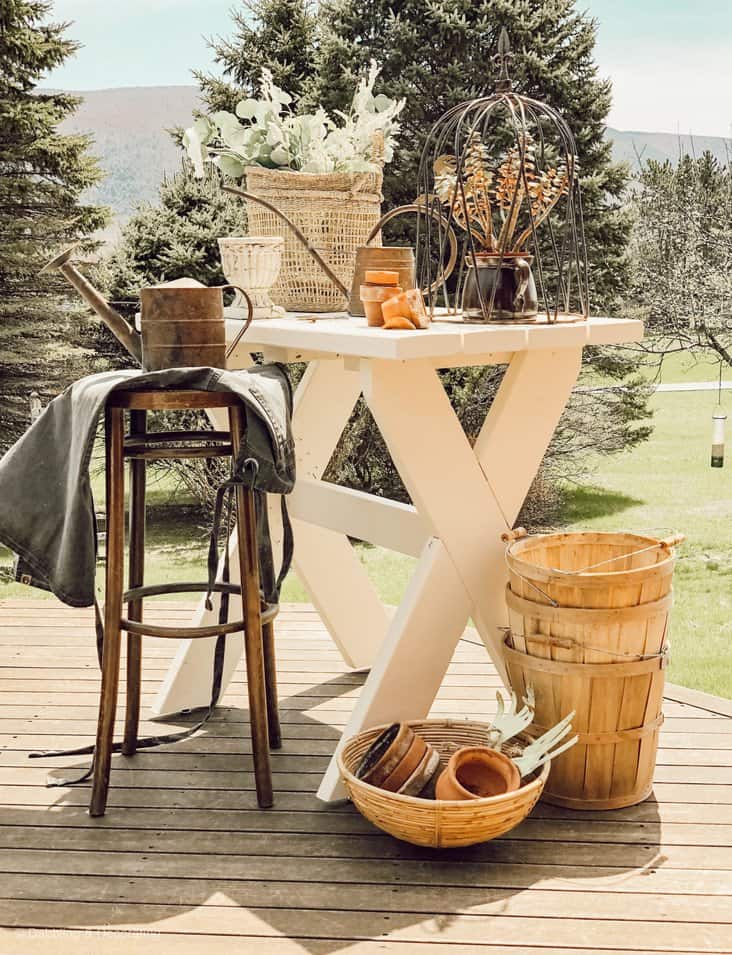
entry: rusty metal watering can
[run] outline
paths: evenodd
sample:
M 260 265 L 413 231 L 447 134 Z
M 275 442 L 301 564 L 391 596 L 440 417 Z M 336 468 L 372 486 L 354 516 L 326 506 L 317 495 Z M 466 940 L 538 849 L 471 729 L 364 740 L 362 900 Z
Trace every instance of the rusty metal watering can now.
M 253 315 L 252 303 L 246 291 L 231 284 L 207 287 L 193 279 L 185 278 L 141 289 L 141 334 L 100 294 L 71 261 L 75 246 L 53 258 L 41 271 L 46 272 L 58 269 L 96 312 L 130 355 L 140 363 L 146 372 L 178 367 L 226 367 L 226 361 L 251 323 Z M 227 289 L 238 289 L 248 304 L 248 318 L 232 344 L 226 348 L 222 292 Z
M 262 205 L 284 222 L 331 281 L 341 292 L 348 301 L 348 313 L 353 316 L 365 316 L 360 296 L 360 286 L 365 281 L 364 276 L 367 269 L 395 271 L 399 273 L 399 285 L 406 290 L 416 288 L 415 259 L 414 251 L 411 247 L 393 246 L 372 246 L 371 244 L 388 222 L 399 216 L 410 213 L 425 213 L 425 208 L 417 203 L 396 207 L 385 214 L 373 228 L 364 246 L 357 247 L 354 272 L 350 290 L 340 279 L 295 223 L 284 213 L 270 202 L 254 194 L 233 186 L 225 185 L 223 191 L 234 194 Z M 430 210 L 430 215 L 440 221 L 449 245 L 449 259 L 438 278 L 424 293 L 432 292 L 450 276 L 457 262 L 458 242 L 451 224 L 436 210 Z

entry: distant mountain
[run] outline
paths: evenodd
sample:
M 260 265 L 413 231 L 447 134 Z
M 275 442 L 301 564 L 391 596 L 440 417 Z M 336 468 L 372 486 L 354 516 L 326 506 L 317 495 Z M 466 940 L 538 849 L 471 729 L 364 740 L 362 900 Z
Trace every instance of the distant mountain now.
M 94 141 L 93 151 L 99 158 L 107 176 L 98 186 L 90 190 L 86 197 L 90 201 L 111 207 L 116 217 L 124 220 L 130 216 L 141 201 L 155 201 L 159 183 L 164 173 L 175 172 L 181 165 L 181 154 L 168 131 L 176 127 L 189 125 L 194 111 L 199 105 L 199 90 L 194 86 L 120 88 L 82 92 L 83 102 L 76 113 L 61 124 L 61 131 L 91 133 Z
M 181 155 L 167 130 L 189 124 L 194 111 L 199 105 L 199 93 L 195 85 L 121 88 L 82 92 L 83 102 L 76 114 L 62 123 L 62 131 L 91 133 L 94 139 L 94 149 L 107 173 L 107 178 L 87 195 L 91 201 L 110 206 L 119 222 L 127 219 L 141 201 L 156 201 L 158 185 L 164 173 L 172 173 L 180 167 Z M 672 134 L 625 131 L 607 128 L 607 137 L 612 140 L 615 159 L 629 161 L 633 168 L 638 168 L 638 160 L 676 160 L 682 151 L 700 153 L 707 149 L 721 160 L 728 158 L 729 140 L 716 137 L 691 137 Z
M 612 141 L 614 158 L 619 161 L 628 161 L 633 169 L 637 170 L 640 162 L 651 160 L 662 161 L 669 160 L 675 163 L 682 154 L 700 155 L 705 151 L 709 151 L 723 163 L 732 159 L 732 140 L 719 137 L 681 135 L 666 133 L 656 133 L 618 130 L 608 127 L 605 136 Z

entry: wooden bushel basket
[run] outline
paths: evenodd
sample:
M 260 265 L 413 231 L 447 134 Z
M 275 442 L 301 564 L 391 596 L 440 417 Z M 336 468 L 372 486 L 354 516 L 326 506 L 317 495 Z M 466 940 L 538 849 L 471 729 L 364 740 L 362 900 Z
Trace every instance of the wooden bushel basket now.
M 584 663 L 610 663 L 640 659 L 661 652 L 667 644 L 669 614 L 674 600 L 671 593 L 647 604 L 611 609 L 576 608 L 555 607 L 519 597 L 508 587 L 506 591 L 506 599 L 509 615 L 509 625 L 515 648 L 529 655 L 563 662 Z
M 682 534 L 662 539 L 628 533 L 612 533 L 578 532 L 525 536 L 526 532 L 520 528 L 503 536 L 507 540 L 506 559 L 509 570 L 509 582 L 512 593 L 537 603 L 554 604 L 564 607 L 610 609 L 635 606 L 656 601 L 670 592 L 675 561 L 674 547 L 685 539 Z
M 552 770 L 542 798 L 552 804 L 579 810 L 602 810 L 626 807 L 645 800 L 651 792 L 660 727 L 663 721 L 662 708 L 666 654 L 661 652 L 649 659 L 618 663 L 574 663 L 531 656 L 514 648 L 510 633 L 503 647 L 511 686 L 518 695 L 525 695 L 529 686 L 533 687 L 536 705 L 533 733 L 544 732 L 574 709 L 573 730 L 580 736 L 577 744 L 552 762 Z

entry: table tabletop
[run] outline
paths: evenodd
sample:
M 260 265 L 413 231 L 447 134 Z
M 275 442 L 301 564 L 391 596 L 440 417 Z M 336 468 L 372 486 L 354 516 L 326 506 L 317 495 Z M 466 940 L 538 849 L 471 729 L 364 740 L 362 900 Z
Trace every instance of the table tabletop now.
M 346 356 L 394 360 L 449 358 L 453 356 L 465 356 L 469 365 L 471 356 L 486 354 L 626 343 L 641 340 L 643 336 L 643 324 L 636 319 L 594 317 L 580 321 L 538 322 L 531 324 L 470 324 L 452 320 L 436 320 L 425 330 L 389 330 L 368 326 L 365 318 L 352 317 L 343 312 L 325 313 L 290 312 L 282 318 L 255 320 L 244 336 L 240 346 L 243 350 L 280 349 L 288 353 L 282 360 L 296 360 L 310 354 Z M 232 341 L 241 327 L 238 309 L 225 309 L 228 341 Z

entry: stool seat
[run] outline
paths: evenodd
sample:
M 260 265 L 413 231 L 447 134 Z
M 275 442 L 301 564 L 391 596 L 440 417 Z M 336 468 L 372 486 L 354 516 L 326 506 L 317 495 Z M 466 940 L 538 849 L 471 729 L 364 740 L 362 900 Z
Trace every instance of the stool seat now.
M 241 407 L 241 399 L 230 392 L 205 391 L 185 389 L 148 389 L 115 391 L 110 394 L 106 407 L 148 411 L 159 410 L 204 410 L 216 408 L 232 408 Z
M 217 638 L 235 632 L 243 632 L 255 780 L 258 803 L 263 809 L 273 804 L 269 749 L 281 746 L 276 686 L 273 621 L 279 608 L 261 601 L 254 497 L 252 490 L 240 484 L 235 487 L 240 582 L 144 584 L 145 492 L 147 461 L 177 458 L 237 457 L 246 418 L 241 398 L 230 393 L 171 389 L 148 389 L 137 391 L 119 391 L 111 393 L 105 411 L 106 516 L 106 564 L 102 682 L 89 814 L 100 817 L 106 811 L 119 680 L 122 631 L 127 633 L 127 688 L 124 738 L 121 749 L 124 756 L 132 756 L 137 749 L 141 682 L 141 636 L 175 639 Z M 223 597 L 241 595 L 243 612 L 242 619 L 197 627 L 151 625 L 143 621 L 143 601 L 149 596 L 210 591 Z M 228 408 L 229 431 L 177 430 L 158 432 L 147 431 L 147 411 L 203 410 L 211 408 Z M 125 460 L 130 468 L 128 588 L 124 589 L 124 482 Z M 125 436 L 125 413 L 129 413 L 130 431 Z M 126 617 L 122 612 L 122 604 L 128 604 Z

